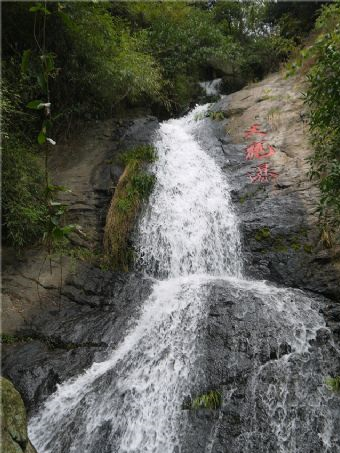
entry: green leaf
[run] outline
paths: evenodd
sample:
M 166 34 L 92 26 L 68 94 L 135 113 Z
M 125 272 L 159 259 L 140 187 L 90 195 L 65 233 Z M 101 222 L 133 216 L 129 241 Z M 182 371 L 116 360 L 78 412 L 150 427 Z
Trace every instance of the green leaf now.
M 57 226 L 53 228 L 52 232 L 52 236 L 54 240 L 62 239 L 65 235 L 63 229 Z
M 68 14 L 67 14 L 62 11 L 58 11 L 58 14 L 61 18 L 65 25 L 71 29 L 72 28 L 74 28 L 74 24 L 72 20 Z
M 41 131 L 38 136 L 37 140 L 39 144 L 40 145 L 44 144 L 46 141 L 46 136 L 44 132 L 42 131 Z
M 70 224 L 65 226 L 62 229 L 64 235 L 66 235 L 72 232 L 77 229 L 77 225 Z
M 27 73 L 29 62 L 31 54 L 31 49 L 28 49 L 23 52 L 21 66 L 21 70 L 23 73 Z
M 51 219 L 51 223 L 56 226 L 59 224 L 59 219 L 60 221 L 59 217 L 55 216 L 52 216 Z
M 44 65 L 44 68 L 47 73 L 51 73 L 55 67 L 54 62 L 55 57 L 52 53 L 48 53 L 48 54 L 41 55 L 41 57 L 40 57 Z
M 71 190 L 64 186 L 58 185 L 51 185 L 51 184 L 47 187 L 47 191 L 50 192 L 56 192 L 60 191 L 61 192 L 70 193 L 71 191 Z
M 46 91 L 47 86 L 45 76 L 43 74 L 39 73 L 37 76 L 37 81 L 40 87 L 43 91 Z
M 43 13 L 48 15 L 51 14 L 49 10 L 41 4 L 37 3 L 36 5 L 29 8 L 29 12 L 35 13 L 38 12 L 43 12 Z
M 28 108 L 38 110 L 44 108 L 43 103 L 44 105 L 44 102 L 40 100 L 35 100 L 30 102 L 25 106 Z

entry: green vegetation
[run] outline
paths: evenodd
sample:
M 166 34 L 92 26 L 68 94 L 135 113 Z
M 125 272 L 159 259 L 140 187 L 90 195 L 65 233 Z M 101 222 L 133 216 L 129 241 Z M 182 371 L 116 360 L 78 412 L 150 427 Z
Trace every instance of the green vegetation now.
M 334 4 L 323 8 L 323 12 L 318 19 L 316 29 L 320 32 L 312 48 L 311 52 L 315 61 L 308 74 L 309 85 L 307 93 L 306 101 L 310 107 L 310 125 L 315 153 L 311 160 L 311 177 L 317 179 L 321 190 L 320 213 L 324 227 L 334 231 L 340 222 L 340 125 L 338 120 L 340 116 L 340 4 Z
M 14 2 L 2 3 L 2 138 L 5 175 L 3 185 L 4 214 L 3 218 L 5 242 L 19 248 L 44 237 L 49 250 L 53 241 L 66 235 L 77 226 L 64 225 L 65 206 L 56 204 L 58 192 L 48 178 L 48 156 L 55 152 L 54 142 L 69 136 L 69 131 L 86 121 L 99 119 L 137 109 L 167 116 L 183 112 L 201 93 L 198 80 L 222 77 L 224 89 L 230 92 L 264 76 L 290 57 L 296 46 L 302 45 L 308 33 L 313 27 L 320 5 L 295 2 L 236 2 L 219 1 L 212 5 L 202 2 L 117 2 Z M 311 120 L 318 151 L 313 162 L 313 177 L 319 177 L 324 197 L 321 203 L 325 210 L 337 211 L 338 176 L 339 172 L 336 154 L 338 134 L 334 118 L 338 118 L 338 103 L 324 104 L 336 94 L 338 73 L 338 53 L 330 50 L 338 47 L 338 32 L 336 27 L 329 38 L 326 32 L 322 41 L 315 46 L 318 63 L 311 74 L 311 89 L 307 101 L 313 106 L 319 89 L 324 101 L 318 104 L 318 111 Z M 336 4 L 325 8 L 317 23 L 320 30 L 329 27 L 340 6 Z M 152 185 L 152 179 L 135 177 L 134 183 L 142 192 Z M 125 198 L 117 204 L 123 212 L 132 211 L 131 200 Z M 222 112 L 209 112 L 211 119 L 220 120 L 224 117 Z M 320 124 L 319 119 L 328 104 L 331 108 Z M 327 147 L 327 169 L 321 162 Z M 318 85 L 319 77 L 326 82 Z
M 1 334 L 0 337 L 0 343 L 5 344 L 14 344 L 19 342 L 23 342 L 30 341 L 33 339 L 29 337 L 20 337 L 9 334 Z
M 44 203 L 45 198 L 44 187 L 44 175 L 40 159 L 38 155 L 25 145 L 14 139 L 8 139 L 3 143 L 2 154 L 2 213 L 3 235 L 4 240 L 9 244 L 19 248 L 31 243 L 42 237 L 45 227 L 47 213 L 47 209 Z
M 255 237 L 256 241 L 263 241 L 268 239 L 271 238 L 271 233 L 269 228 L 267 227 L 265 227 L 256 231 Z
M 189 409 L 195 409 L 193 410 L 204 409 L 213 409 L 215 410 L 220 408 L 221 406 L 222 400 L 222 396 L 220 392 L 216 390 L 211 390 L 209 391 L 201 394 L 194 398 L 191 402 Z
M 327 386 L 329 389 L 330 390 L 334 392 L 340 392 L 340 376 L 337 376 L 333 378 L 332 377 L 328 377 L 325 382 Z
M 220 111 L 214 111 L 208 110 L 207 112 L 203 113 L 196 114 L 195 119 L 196 122 L 205 118 L 209 118 L 213 120 L 221 121 L 225 119 L 225 117 L 224 112 Z
M 312 253 L 313 249 L 313 246 L 310 244 L 304 244 L 303 246 L 303 250 L 307 253 Z
M 287 65 L 289 75 L 299 72 L 306 75 L 308 84 L 305 95 L 306 103 L 309 108 L 309 123 L 314 154 L 310 160 L 311 167 L 310 177 L 318 181 L 321 193 L 319 208 L 322 240 L 327 247 L 332 246 L 332 236 L 337 230 L 340 223 L 340 127 L 338 119 L 340 115 L 340 6 L 339 1 L 323 6 L 317 19 L 312 37 L 308 43 L 294 60 Z
M 264 243 L 263 245 L 267 247 L 260 250 L 261 253 L 267 253 L 271 251 L 282 253 L 287 253 L 290 251 L 312 253 L 313 249 L 313 245 L 308 242 L 308 232 L 306 228 L 301 228 L 293 234 L 285 235 L 279 234 L 274 236 L 269 227 L 264 227 L 255 231 L 255 237 L 256 241 Z
M 155 176 L 149 173 L 145 169 L 145 165 L 154 161 L 156 157 L 155 149 L 150 146 L 141 146 L 125 153 L 122 158 L 126 165 L 125 169 L 118 183 L 108 212 L 105 230 L 104 243 L 105 250 L 110 267 L 117 270 L 128 270 L 133 261 L 133 252 L 129 246 L 129 237 L 142 202 L 148 197 L 152 190 L 155 182 Z
M 225 117 L 223 112 L 221 111 L 209 111 L 207 116 L 211 119 L 213 120 L 222 121 Z

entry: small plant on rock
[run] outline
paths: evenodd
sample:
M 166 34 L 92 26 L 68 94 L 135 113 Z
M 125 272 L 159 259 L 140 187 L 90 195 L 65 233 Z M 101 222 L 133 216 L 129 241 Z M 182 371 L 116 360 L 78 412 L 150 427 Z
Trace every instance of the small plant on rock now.
M 203 409 L 216 409 L 220 408 L 222 400 L 222 396 L 220 392 L 216 390 L 211 390 L 209 391 L 201 394 L 197 396 L 192 400 L 191 405 L 191 409 L 196 409 L 194 410 Z
M 325 381 L 326 385 L 328 388 L 330 390 L 337 393 L 340 393 L 340 376 L 335 376 L 337 377 L 328 377 Z

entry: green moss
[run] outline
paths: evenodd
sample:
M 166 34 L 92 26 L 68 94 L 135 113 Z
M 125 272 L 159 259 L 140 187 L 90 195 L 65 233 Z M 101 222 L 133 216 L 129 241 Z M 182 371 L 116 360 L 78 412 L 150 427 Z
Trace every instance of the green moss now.
M 255 235 L 255 239 L 260 242 L 261 241 L 266 240 L 270 238 L 271 238 L 271 233 L 269 228 L 268 227 L 264 227 L 264 228 L 257 230 L 256 234 Z
M 247 200 L 251 198 L 251 194 L 247 193 L 246 193 L 239 198 L 239 202 L 242 204 L 246 202 Z
M 310 244 L 304 244 L 303 246 L 303 250 L 307 253 L 312 253 L 313 249 L 313 246 Z
M 291 248 L 296 251 L 300 250 L 301 248 L 301 244 L 297 242 L 295 242 L 291 244 Z
M 21 396 L 10 381 L 2 377 L 0 378 L 1 408 L 2 436 L 0 442 L 0 450 L 7 453 L 24 452 L 36 452 L 29 441 L 27 431 L 27 422 L 26 411 Z
M 10 344 L 17 343 L 19 340 L 19 338 L 13 335 L 7 334 L 1 334 L 0 337 L 0 342 L 3 344 Z
M 307 228 L 301 228 L 299 231 L 300 236 L 304 237 L 305 238 L 309 237 L 308 236 L 308 232 Z
M 124 154 L 122 159 L 126 166 L 124 171 L 118 182 L 109 210 L 106 223 L 104 239 L 104 246 L 107 259 L 102 263 L 110 269 L 127 271 L 131 266 L 133 262 L 133 252 L 129 246 L 129 237 L 135 223 L 142 202 L 148 198 L 155 184 L 155 176 L 144 170 L 145 165 L 152 162 L 156 159 L 156 150 L 151 146 L 140 146 Z
M 329 390 L 333 391 L 334 392 L 340 393 L 340 376 L 337 376 L 333 378 L 331 377 L 326 378 L 325 382 Z
M 278 252 L 287 252 L 288 250 L 288 248 L 285 241 L 284 237 L 280 236 L 279 236 L 275 239 L 273 249 Z

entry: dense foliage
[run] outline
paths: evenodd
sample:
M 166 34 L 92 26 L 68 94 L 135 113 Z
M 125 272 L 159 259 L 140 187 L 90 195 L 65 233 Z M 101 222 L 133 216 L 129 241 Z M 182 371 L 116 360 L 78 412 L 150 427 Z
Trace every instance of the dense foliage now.
M 43 187 L 44 175 L 39 161 L 39 157 L 28 148 L 21 143 L 11 139 L 7 143 L 2 155 L 2 186 L 4 191 L 2 199 L 2 212 L 3 234 L 9 243 L 14 244 L 18 247 L 21 247 L 28 243 L 32 243 L 43 236 L 46 217 L 46 209 L 44 203 L 44 192 Z
M 199 80 L 223 77 L 225 89 L 229 92 L 278 68 L 281 61 L 287 59 L 295 46 L 300 43 L 313 22 L 317 8 L 315 3 L 297 6 L 297 2 L 286 2 L 285 6 L 262 2 L 233 2 L 219 1 L 214 3 L 188 2 L 93 2 L 48 2 L 2 2 L 2 94 L 4 175 L 3 184 L 3 217 L 5 241 L 16 246 L 22 246 L 39 237 L 46 226 L 52 231 L 51 221 L 40 222 L 46 201 L 40 194 L 48 189 L 39 174 L 44 173 L 38 156 L 48 151 L 45 145 L 47 134 L 57 140 L 64 136 L 79 122 L 125 112 L 136 107 L 159 114 L 173 115 L 182 111 L 200 95 Z M 33 101 L 51 102 L 51 112 L 30 110 L 26 106 Z M 33 183 L 29 182 L 32 174 L 38 175 Z M 13 212 L 18 214 L 17 220 L 13 219 Z M 51 219 L 51 202 L 48 211 Z
M 311 166 L 310 176 L 319 182 L 321 194 L 319 209 L 323 238 L 326 245 L 331 246 L 333 233 L 339 234 L 338 227 L 340 223 L 340 125 L 339 121 L 340 115 L 340 4 L 337 2 L 330 5 L 324 5 L 318 18 L 311 38 L 308 44 L 293 61 L 288 64 L 288 74 L 294 74 L 298 71 L 307 76 L 306 103 L 309 108 L 309 123 L 314 153 L 310 160 Z
M 340 94 L 340 4 L 334 4 L 324 8 L 317 22 L 316 28 L 319 33 L 313 45 L 307 53 L 309 58 L 313 58 L 313 63 L 308 74 L 309 86 L 307 93 L 307 102 L 310 107 L 310 125 L 315 153 L 311 161 L 312 167 L 311 176 L 319 180 L 321 192 L 320 212 L 323 223 L 331 229 L 339 225 L 340 217 Z

